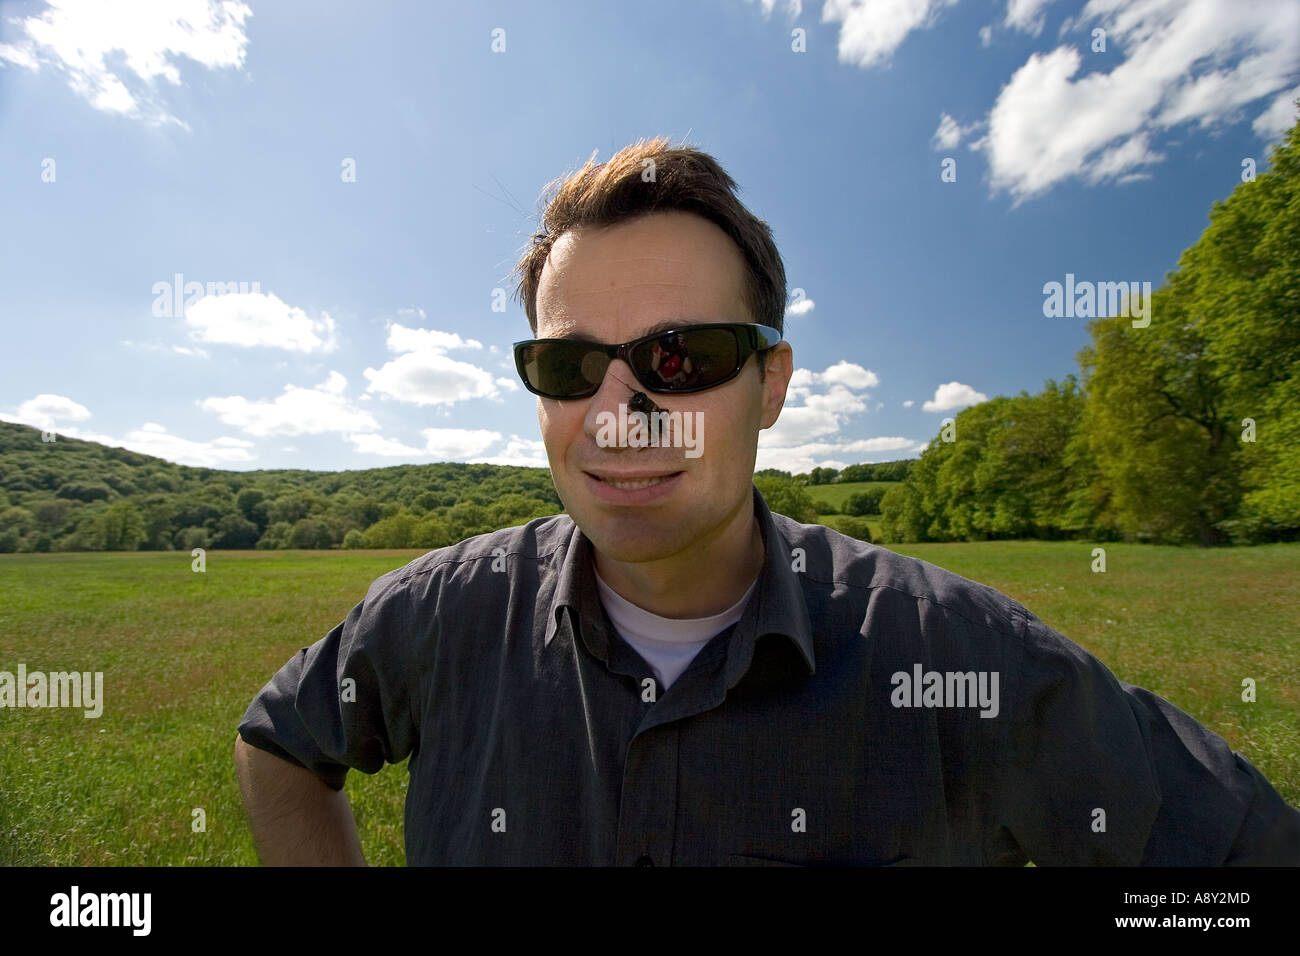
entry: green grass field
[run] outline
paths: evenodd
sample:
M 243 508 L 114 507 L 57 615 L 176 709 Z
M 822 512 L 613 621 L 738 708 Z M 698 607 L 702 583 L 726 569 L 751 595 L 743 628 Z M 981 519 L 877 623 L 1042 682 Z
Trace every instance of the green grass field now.
M 898 484 L 898 482 L 852 482 L 805 486 L 804 489 L 815 502 L 829 504 L 838 509 L 842 509 L 844 504 L 851 495 L 858 492 L 874 489 L 886 491 Z
M 854 493 L 871 489 L 887 490 L 899 483 L 872 481 L 868 482 L 853 482 L 806 486 L 805 490 L 818 506 L 818 522 L 845 533 L 849 533 L 839 526 L 840 514 L 847 499 Z M 873 541 L 879 541 L 882 531 L 881 514 L 873 514 L 863 516 L 867 521 Z M 838 510 L 834 513 L 823 511 L 826 504 L 834 507 Z
M 362 597 L 371 579 L 416 557 L 416 552 L 211 552 L 205 574 L 192 573 L 188 553 L 81 553 L 0 555 L 0 669 L 104 671 L 104 713 L 95 720 L 69 709 L 0 710 L 0 865 L 224 865 L 257 863 L 233 771 L 232 750 L 237 724 L 256 691 L 301 647 L 320 639 Z M 993 586 L 1020 600 L 1041 618 L 1100 657 L 1121 679 L 1150 688 L 1205 723 L 1256 764 L 1292 804 L 1300 803 L 1300 687 L 1295 680 L 1300 651 L 1300 592 L 1294 587 L 1300 544 L 1217 550 L 1108 544 L 1106 574 L 1091 573 L 1091 545 L 1083 543 L 996 542 L 905 546 L 896 548 Z M 369 863 L 401 865 L 405 768 L 389 768 L 373 777 L 353 772 L 347 785 Z M 1241 680 L 1249 676 L 1258 682 L 1258 701 L 1241 702 Z M 196 807 L 205 813 L 205 830 L 192 830 Z

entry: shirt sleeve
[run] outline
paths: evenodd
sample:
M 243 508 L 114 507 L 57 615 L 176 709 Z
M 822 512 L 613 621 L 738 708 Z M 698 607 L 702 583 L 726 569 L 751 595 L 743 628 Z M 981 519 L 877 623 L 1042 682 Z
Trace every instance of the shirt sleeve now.
M 372 584 L 366 598 L 320 641 L 301 650 L 280 669 L 254 698 L 237 730 L 246 743 L 313 771 L 335 790 L 341 790 L 350 767 L 374 774 L 387 762 L 399 762 L 410 754 L 417 740 L 410 695 L 407 664 L 412 622 L 406 590 L 383 577 Z
M 1011 765 L 1005 779 L 1006 827 L 1029 858 L 1039 865 L 1152 865 L 1157 866 L 1300 865 L 1300 812 L 1286 803 L 1260 772 L 1219 736 L 1155 693 L 1118 681 L 1100 661 L 1029 614 L 1019 685 L 1020 698 L 1007 728 Z

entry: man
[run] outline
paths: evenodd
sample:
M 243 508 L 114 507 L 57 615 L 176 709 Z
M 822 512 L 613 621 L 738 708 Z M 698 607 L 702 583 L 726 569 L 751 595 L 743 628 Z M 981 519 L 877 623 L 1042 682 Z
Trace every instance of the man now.
M 781 334 L 786 275 L 769 230 L 735 199 L 733 181 L 709 155 L 655 139 L 586 166 L 559 185 L 520 268 L 519 293 L 536 338 L 515 347 L 520 376 L 535 394 L 553 480 L 568 513 L 440 548 L 378 579 L 339 627 L 286 663 L 248 708 L 235 749 L 239 776 L 259 852 L 266 863 L 364 863 L 343 785 L 349 767 L 371 772 L 410 756 L 405 836 L 408 864 L 1199 864 L 1300 862 L 1300 815 L 1227 743 L 1157 696 L 1117 682 L 1101 663 L 1003 595 L 932 566 L 771 512 L 752 482 L 758 433 L 778 420 L 794 364 Z M 691 357 L 664 374 L 662 352 Z M 686 441 L 689 427 L 704 441 L 693 457 Z M 667 430 L 646 441 L 650 417 Z

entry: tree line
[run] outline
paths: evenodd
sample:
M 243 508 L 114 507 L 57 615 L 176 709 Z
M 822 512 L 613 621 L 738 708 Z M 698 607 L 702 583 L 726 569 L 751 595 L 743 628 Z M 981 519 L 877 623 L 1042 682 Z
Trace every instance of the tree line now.
M 35 428 L 0 421 L 0 552 L 111 550 L 189 550 L 193 548 L 434 548 L 562 510 L 547 469 L 446 463 L 339 472 L 280 470 L 236 472 L 179 465 L 143 454 L 61 436 L 47 443 Z
M 13 552 L 225 549 L 438 548 L 466 538 L 563 511 L 547 469 L 481 464 L 444 463 L 400 466 L 354 471 L 265 470 L 237 472 L 180 465 L 137 452 L 59 435 L 46 442 L 37 428 L 0 421 L 0 554 Z M 838 480 L 869 480 L 873 474 L 905 474 L 907 461 L 795 475 L 775 470 L 765 482 L 777 505 L 801 520 L 816 521 L 817 511 L 806 495 L 795 496 L 803 486 Z
M 1122 539 L 1210 545 L 1300 539 L 1300 126 L 1294 126 L 1272 154 L 1269 170 L 1237 186 L 1227 200 L 1215 202 L 1206 230 L 1151 297 L 1150 325 L 1138 328 L 1123 314 L 1090 322 L 1090 344 L 1079 353 L 1080 375 L 1048 382 L 1041 393 L 996 398 L 964 410 L 940 430 L 903 481 L 882 499 L 885 541 L 946 541 L 1020 537 Z

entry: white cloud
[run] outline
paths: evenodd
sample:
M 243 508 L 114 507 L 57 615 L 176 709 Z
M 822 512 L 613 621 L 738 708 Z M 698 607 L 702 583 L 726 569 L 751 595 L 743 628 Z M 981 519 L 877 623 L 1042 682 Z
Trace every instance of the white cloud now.
M 411 328 L 395 323 L 389 326 L 387 348 L 394 353 L 402 353 L 426 350 L 431 351 L 444 351 L 456 348 L 483 349 L 482 343 L 473 339 L 462 339 L 458 334 L 431 329 Z
M 841 22 L 838 44 L 838 61 L 866 68 L 886 64 L 893 53 L 913 30 L 928 28 L 934 24 L 942 7 L 954 4 L 957 0 L 826 0 L 822 13 L 822 22 Z
M 524 439 L 516 435 L 511 435 L 504 448 L 492 456 L 468 458 L 469 462 L 532 467 L 549 467 L 544 444 L 541 440 Z
M 438 330 L 410 328 L 394 323 L 389 329 L 387 344 L 390 351 L 402 353 L 378 369 L 368 368 L 363 372 L 369 383 L 367 392 L 418 405 L 446 405 L 477 398 L 500 399 L 503 391 L 519 391 L 514 380 L 494 376 L 479 366 L 452 358 L 445 353 L 450 349 L 482 349 L 482 344 L 476 340 L 462 338 L 457 334 Z
M 913 407 L 915 403 L 914 400 L 906 400 L 902 403 L 903 407 L 908 408 Z
M 823 411 L 838 415 L 844 415 L 865 410 L 867 406 L 863 398 L 855 394 L 844 386 L 836 384 L 824 393 L 807 395 L 804 401 L 806 407 L 819 411 Z
M 1007 9 L 1004 25 L 1036 37 L 1042 32 L 1045 22 L 1043 11 L 1054 0 L 1008 0 Z
M 990 46 L 992 41 L 992 27 L 988 25 L 980 28 L 978 34 L 981 44 L 981 46 L 986 48 Z
M 139 429 L 128 433 L 124 439 L 116 440 L 102 435 L 88 439 L 111 445 L 119 445 L 128 449 L 194 467 L 219 467 L 226 464 L 253 461 L 255 456 L 248 450 L 254 447 L 254 443 L 231 437 L 221 437 L 205 442 L 192 441 L 178 436 L 169 434 L 163 426 L 148 422 Z M 75 435 L 71 437 L 87 437 Z
M 392 457 L 415 458 L 425 458 L 429 455 L 425 450 L 406 445 L 397 440 L 384 438 L 376 434 L 359 433 L 347 436 L 358 453 Z
M 94 442 L 113 447 L 121 447 L 174 462 L 199 467 L 216 467 L 227 463 L 252 461 L 254 456 L 248 451 L 254 445 L 250 442 L 230 437 L 222 437 L 206 442 L 196 442 L 168 434 L 165 426 L 152 422 L 144 422 L 139 429 L 128 432 L 124 438 L 88 431 L 59 422 L 83 421 L 91 417 L 90 410 L 65 396 L 45 393 L 38 395 L 22 403 L 14 415 L 0 413 L 0 419 L 56 432 L 60 436 Z
M 177 345 L 170 345 L 159 343 L 138 343 L 132 340 L 121 340 L 121 345 L 131 348 L 138 348 L 158 352 L 172 352 L 190 357 L 207 359 L 209 354 L 206 350 L 199 348 L 193 348 Z
M 922 409 L 927 412 L 936 412 L 962 408 L 987 401 L 987 396 L 968 385 L 954 381 L 937 386 L 933 399 L 923 402 Z
M 951 115 L 943 112 L 939 125 L 932 137 L 931 144 L 934 149 L 951 149 L 958 146 L 964 132 L 962 128 Z
M 84 431 L 73 427 L 57 429 L 60 434 L 113 447 L 121 447 L 177 463 L 198 467 L 219 467 L 226 464 L 253 461 L 256 456 L 250 451 L 255 445 L 251 442 L 231 437 L 220 437 L 207 442 L 194 441 L 170 434 L 161 425 L 147 423 L 140 428 L 127 432 L 125 438 Z
M 761 432 L 756 459 L 756 470 L 775 468 L 796 474 L 810 471 L 814 467 L 844 468 L 843 459 L 868 454 L 874 456 L 886 455 L 891 458 L 907 457 L 921 448 L 925 443 L 898 436 L 886 436 L 838 441 L 805 442 L 794 445 L 778 446 L 765 442 L 764 438 L 769 432 Z
M 785 447 L 793 446 L 812 438 L 832 434 L 840 430 L 848 416 L 867 409 L 865 396 L 857 393 L 876 386 L 880 380 L 874 372 L 854 363 L 842 360 L 821 372 L 814 372 L 806 368 L 798 368 L 793 373 L 787 391 L 786 404 L 775 424 L 760 433 L 760 446 Z M 817 393 L 816 388 L 826 389 Z
M 216 413 L 224 423 L 233 425 L 254 436 L 338 433 L 344 434 L 379 430 L 379 425 L 371 415 L 352 406 L 344 396 L 346 378 L 336 371 L 331 371 L 325 382 L 313 388 L 286 385 L 282 394 L 271 400 L 250 400 L 241 396 L 211 397 L 198 403 L 204 410 Z
M 203 342 L 251 347 L 271 347 L 306 353 L 332 351 L 337 347 L 335 322 L 325 313 L 313 320 L 301 308 L 289 306 L 272 293 L 249 292 L 206 296 L 184 309 L 184 320 L 192 339 Z
M 833 410 L 802 406 L 786 405 L 775 424 L 760 433 L 760 446 L 791 447 L 811 437 L 818 437 L 837 433 L 843 424 L 842 415 Z
M 785 7 L 788 14 L 791 18 L 796 18 L 802 14 L 802 0 L 786 0 Z M 769 18 L 777 4 L 778 0 L 757 0 L 761 8 L 764 19 Z M 755 0 L 747 0 L 747 2 L 755 2 Z
M 1252 128 L 1257 135 L 1270 141 L 1278 139 L 1293 125 L 1297 122 L 1297 109 L 1296 100 L 1300 98 L 1300 85 L 1277 96 L 1268 108 L 1253 121 Z
M 857 364 L 842 360 L 819 374 L 805 368 L 795 369 L 789 385 L 793 388 L 805 389 L 814 384 L 840 384 L 852 389 L 861 390 L 875 387 L 880 383 L 876 373 Z
M 497 398 L 501 392 L 490 373 L 472 364 L 455 360 L 440 352 L 409 352 L 387 363 L 378 370 L 367 368 L 363 373 L 369 382 L 368 391 L 379 395 L 422 406 L 444 404 L 478 398 Z
M 993 190 L 1010 192 L 1018 203 L 1074 176 L 1090 183 L 1121 180 L 1163 159 L 1154 135 L 1190 121 L 1203 128 L 1236 121 L 1249 105 L 1269 96 L 1269 104 L 1255 120 L 1256 132 L 1278 130 L 1284 115 L 1276 94 L 1293 89 L 1300 60 L 1300 5 L 1291 0 L 1259 0 L 1246 4 L 1233 0 L 1091 0 L 1074 24 L 1083 34 L 1080 45 L 1033 53 L 1004 86 L 987 117 L 988 133 L 977 145 L 987 156 Z M 1109 70 L 1081 71 L 1090 52 L 1092 23 L 1106 30 L 1108 57 L 1121 61 Z
M 13 415 L 0 414 L 0 419 L 47 430 L 54 429 L 59 422 L 68 422 L 83 421 L 91 417 L 90 411 L 84 406 L 65 396 L 43 392 L 20 404 Z
M 53 0 L 41 16 L 10 21 L 18 26 L 14 43 L 0 45 L 0 59 L 35 72 L 47 66 L 64 74 L 70 87 L 97 110 L 129 116 L 156 125 L 171 122 L 188 129 L 188 125 L 170 114 L 158 89 L 159 78 L 176 87 L 182 82 L 178 62 L 185 58 L 207 69 L 242 69 L 248 41 L 244 25 L 252 10 L 239 0 L 117 0 L 111 4 L 96 0 Z
M 427 453 L 441 460 L 459 460 L 482 454 L 494 444 L 502 439 L 502 435 L 495 431 L 479 429 L 427 428 L 422 430 L 426 443 Z
M 786 308 L 785 313 L 786 316 L 800 317 L 812 312 L 815 308 L 815 302 L 810 298 L 804 297 L 793 302 Z

